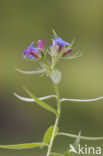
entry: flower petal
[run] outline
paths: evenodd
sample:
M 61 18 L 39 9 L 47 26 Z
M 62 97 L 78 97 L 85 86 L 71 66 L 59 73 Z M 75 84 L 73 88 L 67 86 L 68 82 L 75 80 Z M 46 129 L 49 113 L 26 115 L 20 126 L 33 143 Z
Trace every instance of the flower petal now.
M 32 49 L 35 42 L 32 42 L 30 46 L 29 45 L 28 50 L 31 50 Z
M 27 58 L 31 60 L 34 59 L 35 59 L 35 57 L 31 55 Z
M 50 45 L 50 49 L 53 48 L 53 45 Z
M 33 47 L 32 50 L 33 51 L 31 52 L 38 53 L 38 49 Z
M 56 40 L 60 46 L 64 46 L 65 45 L 70 46 L 70 44 L 69 43 L 64 41 L 63 41 L 59 36 Z
M 25 50 L 23 54 L 24 56 L 28 56 L 30 52 L 29 50 Z
M 45 45 L 47 41 L 44 41 L 38 40 L 38 48 L 40 48 L 42 52 L 44 49 L 44 45 Z
M 57 40 L 54 36 L 53 42 L 53 46 L 56 46 L 57 48 Z

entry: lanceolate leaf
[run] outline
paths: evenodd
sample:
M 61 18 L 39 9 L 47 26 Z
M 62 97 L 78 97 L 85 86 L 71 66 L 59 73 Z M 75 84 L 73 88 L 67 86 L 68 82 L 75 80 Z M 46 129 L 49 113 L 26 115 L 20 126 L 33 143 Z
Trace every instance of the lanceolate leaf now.
M 78 152 L 78 147 L 80 142 L 80 138 L 79 137 L 81 133 L 81 130 L 78 135 L 78 139 L 77 137 L 74 143 L 69 145 L 69 147 L 64 154 L 64 156 L 76 156 Z
M 42 146 L 48 146 L 46 144 L 42 143 L 27 143 L 25 144 L 10 145 L 0 145 L 0 148 L 5 149 L 14 149 L 19 150 L 26 149 L 30 149 Z
M 62 132 L 58 132 L 60 133 L 57 133 L 57 135 L 61 135 L 73 138 L 79 138 L 81 140 L 96 141 L 103 140 L 103 137 L 90 137 L 80 136 L 72 134 Z
M 20 73 L 27 74 L 40 74 L 46 72 L 46 70 L 42 70 L 32 71 L 23 71 L 19 69 L 15 68 L 15 70 L 19 71 Z
M 62 75 L 60 71 L 56 69 L 52 71 L 50 75 L 50 76 L 52 80 L 55 84 L 59 84 L 61 80 Z
M 64 154 L 63 156 L 73 156 L 73 153 L 69 153 L 69 150 L 67 150 Z
M 36 101 L 32 98 L 29 98 L 23 97 L 15 93 L 13 93 L 14 95 L 15 96 L 19 99 L 26 102 L 34 102 Z M 46 96 L 38 98 L 40 100 L 46 100 L 54 97 L 55 99 L 56 97 L 56 95 L 49 95 L 47 96 Z
M 76 38 L 74 38 L 71 44 L 71 48 L 73 46 L 75 39 Z
M 50 126 L 47 130 L 44 136 L 43 141 L 44 143 L 48 144 L 50 142 L 54 128 L 54 126 Z M 56 130 L 56 134 L 58 131 L 58 127 Z
M 80 142 L 80 137 L 76 138 L 76 139 L 74 143 L 74 146 L 78 147 L 78 146 Z M 78 136 L 81 136 L 81 132 L 80 130 Z
M 63 57 L 62 58 L 62 59 L 69 60 L 78 58 L 82 56 L 82 54 L 78 52 L 79 53 L 77 53 L 74 55 Z
M 80 102 L 89 102 L 98 101 L 103 99 L 103 95 L 102 97 L 100 97 L 92 99 L 71 99 L 63 98 L 59 101 L 62 102 L 67 101 Z
M 27 89 L 24 87 L 25 91 L 27 92 L 29 96 L 33 98 L 37 104 L 51 112 L 52 112 L 58 116 L 58 113 L 55 109 L 48 105 L 44 102 L 40 100 Z
M 52 29 L 53 33 L 56 38 L 58 38 L 58 36 L 55 31 L 56 30 Z

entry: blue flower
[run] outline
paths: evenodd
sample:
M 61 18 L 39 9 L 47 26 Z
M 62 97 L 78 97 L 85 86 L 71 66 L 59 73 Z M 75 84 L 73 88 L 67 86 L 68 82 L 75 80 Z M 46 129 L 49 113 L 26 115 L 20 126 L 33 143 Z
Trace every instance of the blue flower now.
M 58 38 L 54 38 L 55 46 L 57 42 L 58 43 L 60 47 L 61 46 L 71 46 L 68 42 L 64 41 L 59 37 Z
M 23 54 L 25 58 L 26 57 L 29 55 L 28 59 L 29 57 L 29 59 L 33 59 L 37 58 L 41 56 L 38 50 L 38 49 L 33 47 L 34 43 L 34 42 L 26 49 L 28 50 L 25 50 Z
M 51 48 L 55 46 L 57 49 L 58 54 L 59 53 L 63 50 L 65 50 L 64 54 L 62 55 L 64 56 L 72 51 L 71 46 L 71 44 L 63 40 L 59 37 L 57 37 L 53 36 L 53 45 L 50 45 L 50 49 Z M 67 48 L 66 47 L 70 48 L 68 49 L 70 50 L 66 50 Z

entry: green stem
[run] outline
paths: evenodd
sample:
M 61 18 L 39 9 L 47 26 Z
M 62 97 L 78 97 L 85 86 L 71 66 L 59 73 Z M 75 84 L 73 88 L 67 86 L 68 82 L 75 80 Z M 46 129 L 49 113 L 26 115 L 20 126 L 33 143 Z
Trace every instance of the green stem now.
M 56 134 L 56 129 L 57 129 L 60 117 L 60 112 L 61 108 L 60 104 L 61 106 L 60 102 L 60 98 L 59 94 L 58 87 L 55 83 L 54 85 L 55 91 L 56 91 L 57 99 L 58 113 L 59 114 L 56 118 L 53 131 L 50 143 L 48 148 L 47 155 L 47 156 L 51 156 L 50 155 L 54 141 Z
M 57 56 L 53 57 L 52 58 L 52 63 L 51 68 L 54 69 L 56 63 L 57 57 Z
M 56 92 L 57 100 L 58 111 L 59 115 L 61 111 L 61 105 L 59 92 L 58 87 L 55 83 L 54 86 Z

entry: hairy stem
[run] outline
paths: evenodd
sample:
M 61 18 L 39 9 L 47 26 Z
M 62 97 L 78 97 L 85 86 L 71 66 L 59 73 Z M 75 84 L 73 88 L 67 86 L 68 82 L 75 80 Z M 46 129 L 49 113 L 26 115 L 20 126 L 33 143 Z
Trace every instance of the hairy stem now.
M 56 92 L 57 100 L 58 112 L 60 116 L 61 109 L 61 105 L 59 92 L 58 87 L 55 83 L 54 85 L 55 90 Z
M 47 156 L 51 156 L 50 155 L 54 141 L 56 134 L 56 129 L 57 129 L 60 117 L 60 113 L 61 107 L 60 98 L 58 88 L 56 84 L 54 84 L 54 86 L 56 93 L 57 99 L 58 113 L 59 114 L 56 118 L 53 131 L 50 143 L 48 148 L 47 155 Z

